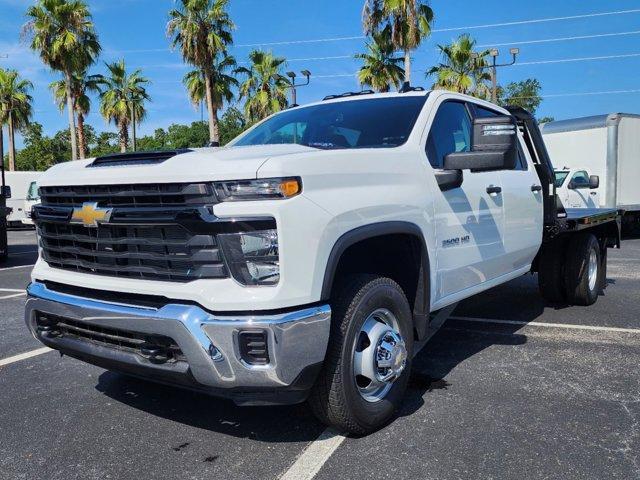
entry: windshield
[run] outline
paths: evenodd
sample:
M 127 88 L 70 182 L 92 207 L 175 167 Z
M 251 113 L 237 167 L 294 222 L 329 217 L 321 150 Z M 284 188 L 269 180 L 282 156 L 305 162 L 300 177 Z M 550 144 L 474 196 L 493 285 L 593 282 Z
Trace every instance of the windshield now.
M 35 181 L 30 183 L 29 189 L 27 195 L 27 200 L 32 201 L 39 200 L 38 189 L 37 183 Z
M 238 139 L 232 146 L 243 146 L 277 144 L 297 144 L 322 149 L 389 148 L 400 146 L 406 142 L 426 100 L 426 95 L 386 98 L 382 98 L 321 104 L 282 112 L 268 119 Z
M 570 172 L 566 171 L 556 171 L 555 174 L 555 186 L 556 188 L 560 188 L 563 184 L 565 180 L 568 176 Z

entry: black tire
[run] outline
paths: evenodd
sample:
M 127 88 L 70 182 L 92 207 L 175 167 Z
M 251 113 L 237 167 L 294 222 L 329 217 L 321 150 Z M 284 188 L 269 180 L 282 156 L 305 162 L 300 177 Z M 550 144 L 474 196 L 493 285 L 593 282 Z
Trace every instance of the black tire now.
M 567 252 L 565 275 L 565 283 L 567 299 L 569 303 L 575 305 L 588 306 L 595 303 L 602 289 L 602 258 L 600 245 L 596 237 L 593 234 L 585 233 L 576 236 L 570 240 Z M 595 284 L 592 289 L 589 284 L 589 259 L 593 252 L 596 257 L 598 270 Z
M 559 304 L 567 302 L 564 270 L 566 246 L 564 241 L 556 241 L 543 247 L 539 260 L 538 271 L 538 280 L 539 290 L 543 298 L 550 303 Z
M 379 429 L 391 420 L 402 401 L 410 374 L 413 351 L 413 330 L 411 310 L 407 298 L 398 284 L 390 279 L 373 275 L 363 274 L 350 277 L 342 285 L 332 303 L 332 323 L 330 337 L 325 362 L 309 398 L 310 406 L 318 418 L 324 423 L 351 434 L 363 435 Z M 363 398 L 357 388 L 353 365 L 353 355 L 356 335 L 360 335 L 360 329 L 371 313 L 380 308 L 388 309 L 396 317 L 401 335 L 405 343 L 408 356 L 405 369 L 395 381 L 384 397 L 375 403 L 369 402 Z

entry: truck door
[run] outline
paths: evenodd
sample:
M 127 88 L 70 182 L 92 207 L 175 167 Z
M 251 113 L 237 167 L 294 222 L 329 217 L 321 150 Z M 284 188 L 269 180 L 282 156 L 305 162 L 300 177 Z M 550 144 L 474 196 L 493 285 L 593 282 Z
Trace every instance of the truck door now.
M 591 190 L 590 185 L 589 175 L 586 171 L 582 170 L 574 173 L 567 184 L 567 201 L 565 206 L 569 208 L 598 208 L 599 204 L 598 192 L 597 189 Z
M 496 172 L 479 172 L 463 171 L 464 178 L 461 187 L 445 191 L 435 190 L 434 209 L 437 265 L 436 282 L 436 301 L 448 296 L 491 280 L 505 273 L 503 234 L 504 216 L 500 174 Z M 426 152 L 429 162 L 436 172 L 442 168 L 445 155 L 456 152 L 469 151 L 471 146 L 472 121 L 468 105 L 464 102 L 446 99 L 438 107 L 427 138 Z
M 530 266 L 540 246 L 543 232 L 543 194 L 541 188 L 541 183 L 526 149 L 522 136 L 519 133 L 519 160 L 515 170 L 504 170 L 499 172 L 502 180 L 503 192 L 504 213 L 505 253 L 504 260 L 510 267 L 511 272 Z M 479 117 L 489 117 L 502 114 L 479 105 L 474 104 L 474 116 Z

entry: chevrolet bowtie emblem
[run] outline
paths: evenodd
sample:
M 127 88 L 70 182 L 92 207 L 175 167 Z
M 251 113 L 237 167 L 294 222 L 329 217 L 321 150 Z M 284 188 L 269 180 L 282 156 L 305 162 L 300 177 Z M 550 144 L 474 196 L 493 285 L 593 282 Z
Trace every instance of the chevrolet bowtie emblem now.
M 97 203 L 83 203 L 82 208 L 77 208 L 73 210 L 73 212 L 70 223 L 75 224 L 81 224 L 87 227 L 97 228 L 100 221 L 101 222 L 109 222 L 112 213 L 112 209 L 104 209 L 98 208 Z

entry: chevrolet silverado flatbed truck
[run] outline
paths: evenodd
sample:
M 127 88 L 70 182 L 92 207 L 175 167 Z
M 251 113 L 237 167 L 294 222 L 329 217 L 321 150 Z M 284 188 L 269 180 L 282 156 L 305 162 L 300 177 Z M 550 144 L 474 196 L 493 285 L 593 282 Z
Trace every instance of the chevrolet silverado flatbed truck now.
M 44 344 L 72 357 L 125 374 L 229 398 L 241 405 L 290 404 L 307 400 L 321 421 L 355 434 L 366 434 L 389 422 L 402 400 L 416 350 L 429 333 L 430 313 L 530 272 L 538 272 L 541 294 L 550 301 L 581 305 L 593 304 L 605 286 L 607 249 L 620 246 L 620 216 L 616 210 L 563 209 L 555 192 L 553 168 L 534 118 L 521 108 L 504 109 L 484 101 L 454 93 L 407 87 L 393 94 L 349 93 L 274 114 L 222 148 L 115 155 L 55 165 L 40 180 L 41 204 L 33 209 L 41 251 L 28 290 L 25 318 L 31 333 Z

